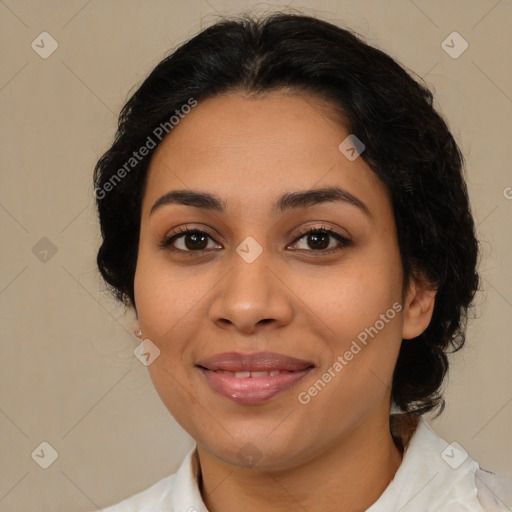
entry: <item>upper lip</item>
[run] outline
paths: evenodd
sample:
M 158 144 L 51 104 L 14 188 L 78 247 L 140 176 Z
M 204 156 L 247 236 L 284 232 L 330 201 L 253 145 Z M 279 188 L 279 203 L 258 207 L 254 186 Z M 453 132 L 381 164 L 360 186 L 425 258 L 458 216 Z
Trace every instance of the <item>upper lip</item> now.
M 277 370 L 292 371 L 299 371 L 315 366 L 312 362 L 307 361 L 277 353 L 269 352 L 261 352 L 250 354 L 246 354 L 233 352 L 218 354 L 200 361 L 196 365 L 212 371 L 221 370 L 234 372 L 247 371 L 253 372 L 260 371 L 273 371 Z

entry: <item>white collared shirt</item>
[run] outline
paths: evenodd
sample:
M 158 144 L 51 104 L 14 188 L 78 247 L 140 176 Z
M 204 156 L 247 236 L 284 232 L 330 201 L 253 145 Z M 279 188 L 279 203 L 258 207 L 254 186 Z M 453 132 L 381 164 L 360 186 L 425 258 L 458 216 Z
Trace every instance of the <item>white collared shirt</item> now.
M 366 512 L 485 512 L 512 511 L 512 481 L 481 469 L 477 463 L 456 445 L 450 445 L 436 434 L 424 419 L 420 417 L 420 422 L 405 450 L 402 462 L 393 479 L 380 497 Z M 147 489 L 117 504 L 102 510 L 106 512 L 209 512 L 203 502 L 197 482 L 193 473 L 192 458 L 195 447 L 186 456 L 177 472 L 159 481 Z

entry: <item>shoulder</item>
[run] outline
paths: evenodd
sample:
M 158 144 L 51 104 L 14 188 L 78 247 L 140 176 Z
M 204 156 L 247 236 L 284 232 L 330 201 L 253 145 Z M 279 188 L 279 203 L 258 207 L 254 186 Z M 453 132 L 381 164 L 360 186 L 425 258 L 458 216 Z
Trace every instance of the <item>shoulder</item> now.
M 496 474 L 479 467 L 475 472 L 475 483 L 478 498 L 485 512 L 494 512 L 508 510 L 512 510 L 512 479 L 503 475 Z
M 510 484 L 505 478 L 483 470 L 458 443 L 448 443 L 437 435 L 423 418 L 420 418 L 416 429 L 406 446 L 402 462 L 391 483 L 374 505 L 366 512 L 386 512 L 390 510 L 414 510 L 418 512 L 487 512 L 510 510 L 511 502 L 509 498 L 511 490 Z

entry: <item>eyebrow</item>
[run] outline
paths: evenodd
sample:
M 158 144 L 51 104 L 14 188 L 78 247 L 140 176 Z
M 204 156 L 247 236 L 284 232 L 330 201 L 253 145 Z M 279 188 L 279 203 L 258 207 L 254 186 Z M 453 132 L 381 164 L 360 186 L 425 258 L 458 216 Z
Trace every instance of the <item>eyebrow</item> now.
M 329 202 L 341 202 L 356 207 L 371 219 L 372 215 L 367 205 L 358 198 L 344 189 L 337 187 L 328 187 L 301 191 L 289 192 L 282 195 L 273 205 L 273 211 L 277 213 L 284 213 L 287 211 L 300 208 L 307 208 L 316 205 Z M 184 205 L 222 213 L 226 213 L 226 202 L 214 194 L 190 190 L 174 190 L 165 194 L 154 203 L 150 211 L 150 215 L 165 205 L 174 204 Z

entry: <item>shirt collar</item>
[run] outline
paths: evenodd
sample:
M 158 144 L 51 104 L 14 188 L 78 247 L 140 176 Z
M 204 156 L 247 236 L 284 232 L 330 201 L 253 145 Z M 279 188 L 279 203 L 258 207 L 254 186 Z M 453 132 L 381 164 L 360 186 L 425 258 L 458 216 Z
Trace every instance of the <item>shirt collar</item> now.
M 436 434 L 421 416 L 418 427 L 405 448 L 402 462 L 393 479 L 380 497 L 366 512 L 387 512 L 391 510 L 399 510 L 405 512 L 424 510 L 440 512 L 484 512 L 478 499 L 475 481 L 475 471 L 480 467 L 459 445 L 447 443 Z

